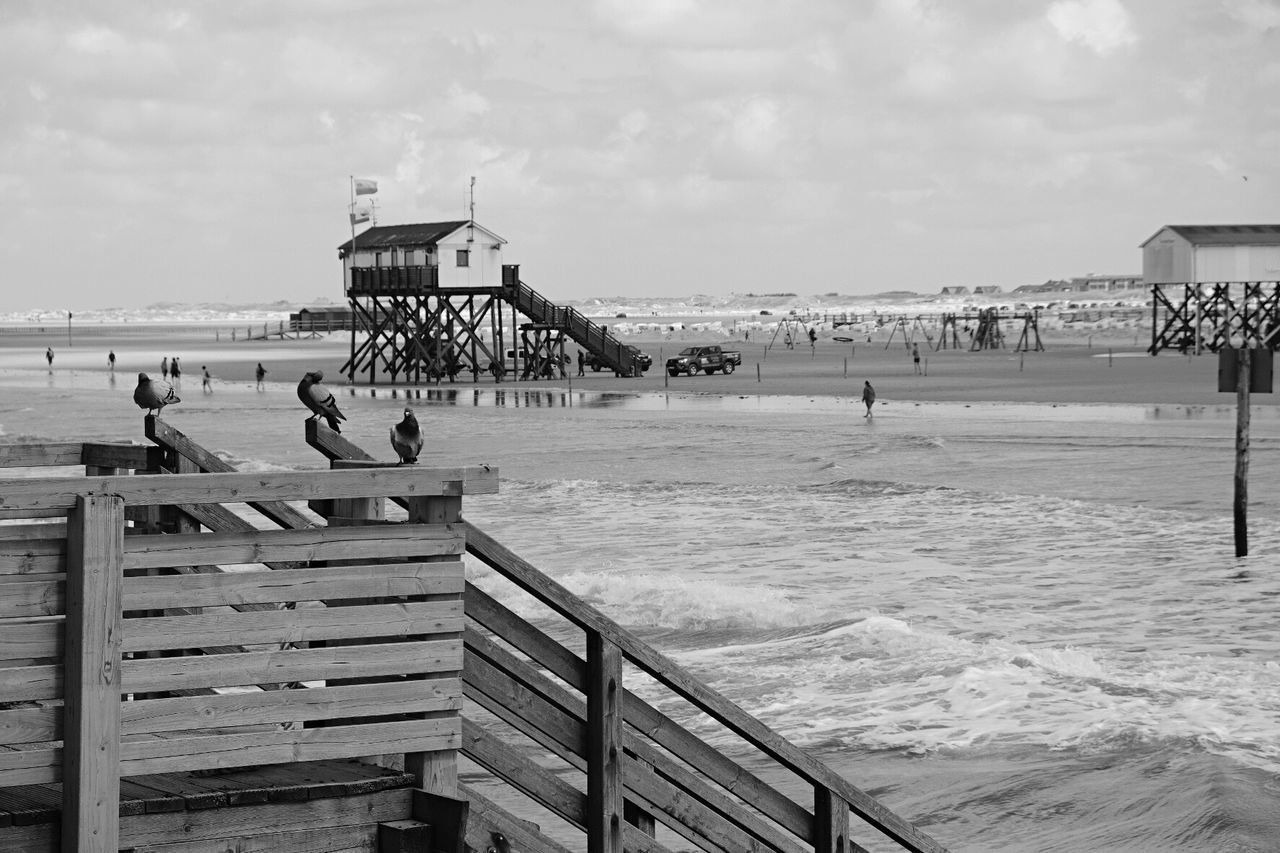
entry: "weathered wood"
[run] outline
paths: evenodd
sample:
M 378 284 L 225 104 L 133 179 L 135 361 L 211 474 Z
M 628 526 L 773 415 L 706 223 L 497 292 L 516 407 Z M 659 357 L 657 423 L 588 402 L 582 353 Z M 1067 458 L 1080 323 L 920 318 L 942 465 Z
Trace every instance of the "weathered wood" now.
M 44 467 L 82 465 L 83 444 L 79 442 L 44 442 L 40 443 L 0 443 L 0 468 L 21 467 Z
M 458 526 L 405 524 L 395 526 L 326 528 L 128 537 L 125 547 L 125 569 L 161 568 L 179 565 L 208 564 L 222 565 L 260 563 L 270 561 L 366 560 L 434 555 L 456 555 L 465 551 L 465 541 Z
M 0 520 L 18 519 L 27 520 L 41 518 L 65 518 L 70 511 L 69 507 L 61 506 L 34 508 L 19 508 L 0 506 Z M 1 481 L 0 488 L 4 488 Z
M 83 444 L 80 462 L 87 467 L 124 469 L 129 471 L 149 468 L 147 447 L 141 444 L 99 443 L 88 442 Z
M 13 533 L 13 539 L 0 539 L 0 576 L 33 575 L 65 572 L 66 560 L 66 532 L 64 525 L 33 524 L 29 525 L 0 525 L 0 537 Z M 55 527 L 61 531 L 61 538 L 49 538 L 57 533 Z
M 559 776 L 529 759 L 482 726 L 463 715 L 462 720 L 462 747 L 467 757 L 499 776 L 523 793 L 580 829 L 586 829 L 586 795 L 564 781 Z
M 814 793 L 815 834 L 814 845 L 814 853 L 850 853 L 849 824 L 849 807 L 829 789 L 817 788 Z
M 459 678 L 430 678 L 432 679 L 262 692 L 232 693 L 190 697 L 159 698 L 125 703 L 122 710 L 122 735 L 281 723 L 288 722 L 450 711 L 459 711 L 462 704 L 462 686 Z M 31 720 L 32 733 L 41 732 Z
M 66 607 L 65 593 L 66 591 L 65 574 L 46 574 L 42 575 L 26 575 L 0 576 L 0 620 L 54 616 L 64 614 Z
M 124 651 L 191 648 L 269 643 L 299 643 L 330 639 L 358 639 L 461 632 L 463 625 L 463 604 L 459 601 L 395 602 L 373 605 L 258 611 L 246 613 L 204 613 L 195 615 L 129 619 L 124 626 Z M 0 652 L 4 651 L 4 641 L 0 639 Z
M 628 660 L 784 766 L 815 786 L 826 786 L 843 799 L 855 813 L 905 848 L 918 853 L 942 853 L 945 848 L 862 790 L 712 689 L 687 673 L 675 663 L 633 636 L 471 524 L 464 522 L 468 552 L 476 556 L 561 615 L 588 631 L 595 631 L 619 647 Z
M 59 664 L 40 664 L 36 665 L 14 666 L 0 668 L 0 701 L 26 701 L 61 698 L 63 686 L 63 667 Z
M 20 744 L 38 743 L 62 740 L 62 709 L 55 707 L 20 707 L 9 709 L 0 709 L 0 744 L 10 747 Z
M 622 853 L 623 788 L 621 764 L 622 732 L 621 686 L 622 676 L 622 657 L 617 647 L 592 631 L 587 638 L 588 683 L 587 688 L 588 841 L 588 853 Z
M 24 518 L 43 511 L 63 514 L 71 509 L 78 493 L 118 494 L 129 505 L 153 505 L 281 501 L 305 501 L 314 499 L 455 494 L 460 484 L 464 494 L 496 494 L 498 486 L 498 470 L 477 466 L 450 468 L 421 468 L 412 465 L 394 468 L 359 471 L 303 471 L 276 473 L 232 473 L 178 474 L 161 477 L 137 477 L 131 476 L 21 479 L 0 481 L 0 510 L 21 512 Z
M 450 563 L 392 563 L 273 571 L 197 574 L 174 576 L 126 578 L 124 584 L 124 602 L 127 610 L 145 610 L 277 602 L 316 601 L 375 596 L 428 595 L 454 595 L 461 592 L 464 584 L 461 561 Z
M 237 471 L 234 467 L 193 441 L 180 431 L 154 416 L 148 415 L 144 421 L 144 431 L 147 437 L 161 446 L 169 449 L 195 466 L 200 471 L 211 473 L 229 473 Z M 283 528 L 304 528 L 310 525 L 309 519 L 289 504 L 279 501 L 251 502 L 250 506 Z
M 136 693 L 207 687 L 226 687 L 350 677 L 370 677 L 455 671 L 462 670 L 462 641 L 455 639 L 308 649 L 292 649 L 192 657 L 137 659 L 123 662 L 123 692 Z
M 490 848 L 500 849 L 495 835 L 500 835 L 507 842 L 509 850 L 524 853 L 572 853 L 568 848 L 542 834 L 537 824 L 515 817 L 471 786 L 460 784 L 460 794 L 469 801 L 470 808 L 467 832 L 467 842 L 474 850 L 485 851 Z
M 120 775 L 133 775 L 241 766 L 247 764 L 268 764 L 356 757 L 371 754 L 460 748 L 461 729 L 458 715 L 449 714 L 440 718 L 290 730 L 185 736 L 128 738 L 121 743 Z
M 416 820 L 401 820 L 377 824 L 377 853 L 433 853 L 434 828 L 431 824 Z
M 61 780 L 63 772 L 63 750 L 59 748 L 40 748 L 23 750 L 0 750 L 0 787 L 55 782 Z
M 100 495 L 80 495 L 68 524 L 68 552 L 63 776 L 65 780 L 65 802 L 62 814 L 63 842 L 85 853 L 116 851 L 119 826 L 120 696 L 122 691 L 120 638 L 124 511 L 119 497 Z
M 130 853 L 241 853 L 379 853 L 377 845 L 377 824 L 367 823 L 282 832 L 270 832 L 196 841 L 181 841 L 173 843 L 136 845 L 130 849 Z
M 434 793 L 419 789 L 412 793 L 412 812 L 415 818 L 421 821 L 429 821 L 434 829 L 432 853 L 466 853 L 466 830 L 470 806 L 466 800 Z
M 398 789 L 361 796 L 309 800 L 293 804 L 246 805 L 235 809 L 128 816 L 121 819 L 120 848 L 160 844 L 178 839 L 188 843 L 269 833 L 285 833 L 314 830 L 319 827 L 371 824 L 405 818 L 409 815 L 411 793 L 409 789 Z
M 636 807 L 654 816 L 688 840 L 701 846 L 747 851 L 769 850 L 802 853 L 802 847 L 734 800 L 722 794 L 629 731 L 624 731 L 624 770 L 628 795 L 634 798 Z M 504 650 L 468 629 L 465 691 L 467 696 L 577 769 L 586 771 L 585 748 L 586 704 Z
M 1248 526 L 1247 521 L 1248 489 L 1250 410 L 1251 353 L 1249 346 L 1243 346 L 1238 350 L 1237 375 L 1237 396 L 1236 451 L 1233 481 L 1233 534 L 1236 558 L 1248 556 Z
M 707 777 L 804 840 L 812 840 L 813 816 L 806 809 L 772 788 L 749 771 L 705 743 L 665 715 L 629 691 L 624 691 L 624 714 L 628 723 Z M 473 585 L 468 584 L 466 594 L 467 615 L 489 629 L 576 690 L 583 693 L 586 683 L 586 665 L 584 661 Z M 473 633 L 467 633 L 468 645 L 473 642 Z

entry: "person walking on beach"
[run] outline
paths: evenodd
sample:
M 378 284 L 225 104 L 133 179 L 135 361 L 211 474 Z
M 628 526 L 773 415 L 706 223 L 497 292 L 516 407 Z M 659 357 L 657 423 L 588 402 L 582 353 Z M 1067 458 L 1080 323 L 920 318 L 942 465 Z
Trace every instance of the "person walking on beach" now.
M 816 330 L 811 327 L 808 331 L 808 335 L 810 342 L 811 348 L 816 346 L 816 341 L 817 337 Z
M 207 367 L 208 366 L 202 366 L 203 375 L 202 376 L 202 393 L 212 393 L 211 380 L 211 375 Z
M 579 349 L 577 356 L 578 371 L 577 375 L 581 377 L 585 376 L 585 353 L 583 350 Z
M 178 357 L 174 357 L 169 368 L 169 373 L 172 380 L 176 385 L 180 380 L 181 371 Z
M 261 362 L 258 362 L 255 372 L 256 382 L 256 387 L 258 391 L 264 390 L 264 378 L 268 371 L 263 366 Z
M 108 364 L 110 372 L 114 373 L 116 358 L 115 354 L 113 350 L 110 350 L 108 356 Z
M 162 377 L 166 380 L 168 380 L 170 375 L 169 358 L 166 356 L 162 358 L 161 369 Z
M 48 365 L 51 371 L 54 358 L 54 353 L 50 346 L 46 351 L 46 357 Z
M 912 343 L 912 356 L 914 364 L 914 371 L 917 375 L 921 374 L 920 353 L 918 348 L 918 344 Z
M 869 380 L 865 380 L 861 398 L 866 407 L 866 413 L 864 417 L 868 418 L 872 417 L 872 408 L 876 399 L 876 393 Z

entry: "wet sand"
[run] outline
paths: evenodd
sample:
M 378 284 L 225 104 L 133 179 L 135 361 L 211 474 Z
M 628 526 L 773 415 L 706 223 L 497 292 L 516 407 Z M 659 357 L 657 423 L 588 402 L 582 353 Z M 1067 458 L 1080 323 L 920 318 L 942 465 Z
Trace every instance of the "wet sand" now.
M 788 350 L 781 340 L 734 341 L 709 333 L 684 332 L 671 335 L 631 336 L 623 339 L 650 354 L 655 366 L 641 379 L 623 379 L 604 372 L 518 384 L 525 387 L 644 392 L 663 391 L 680 394 L 859 397 L 864 379 L 872 382 L 883 405 L 896 400 L 954 402 L 1110 403 L 1216 405 L 1234 403 L 1234 396 L 1217 391 L 1217 357 L 1209 353 L 1198 357 L 1169 353 L 1153 358 L 1129 335 L 1108 340 L 1081 336 L 1045 339 L 1045 352 L 937 350 L 921 346 L 921 373 L 916 375 L 909 348 L 897 341 L 839 342 L 824 334 L 812 349 L 806 342 Z M 203 328 L 153 335 L 144 332 L 82 340 L 69 347 L 55 335 L 6 335 L 0 338 L 0 371 L 46 371 L 45 346 L 55 348 L 54 371 L 107 371 L 107 351 L 115 349 L 117 376 L 131 379 L 139 370 L 158 377 L 162 356 L 180 357 L 186 385 L 199 380 L 202 365 L 208 365 L 216 384 L 253 384 L 256 364 L 262 362 L 272 382 L 288 382 L 310 370 L 323 369 L 328 384 L 336 386 L 346 382 L 339 370 L 350 354 L 350 335 L 344 332 L 316 338 L 232 341 Z M 687 345 L 715 342 L 742 352 L 742 364 L 733 375 L 667 376 L 661 362 Z M 483 375 L 477 384 L 465 373 L 456 386 L 493 386 L 493 379 Z M 1255 406 L 1276 405 L 1274 393 L 1253 395 Z

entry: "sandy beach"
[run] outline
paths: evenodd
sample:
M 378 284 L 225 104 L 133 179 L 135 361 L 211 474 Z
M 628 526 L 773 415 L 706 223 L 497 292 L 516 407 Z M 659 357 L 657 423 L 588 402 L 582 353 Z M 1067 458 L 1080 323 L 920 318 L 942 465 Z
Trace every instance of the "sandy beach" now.
M 641 393 L 664 391 L 670 394 L 858 397 L 864 380 L 872 381 L 883 407 L 898 401 L 1177 404 L 1191 406 L 1234 405 L 1234 397 L 1217 391 L 1217 357 L 1207 353 L 1198 357 L 1167 353 L 1154 358 L 1145 353 L 1145 340 L 1134 345 L 1134 336 L 1046 338 L 1044 352 L 937 350 L 921 345 L 921 375 L 915 373 L 909 347 L 883 333 L 873 341 L 838 342 L 826 331 L 812 348 L 805 343 L 788 350 L 782 341 L 756 331 L 749 342 L 705 331 L 625 336 L 623 340 L 652 356 L 655 366 L 641 379 L 620 379 L 607 372 L 519 383 L 523 386 Z M 287 382 L 309 370 L 322 369 L 332 386 L 345 382 L 339 370 L 350 353 L 350 334 L 341 331 L 317 338 L 234 341 L 207 328 L 193 327 L 187 331 L 150 334 L 143 332 L 78 340 L 68 348 L 65 336 L 54 333 L 0 336 L 0 370 L 46 371 L 45 347 L 55 349 L 54 371 L 107 371 L 107 351 L 115 350 L 117 375 L 130 376 L 140 371 L 158 376 L 162 357 L 180 357 L 186 386 L 199 381 L 202 366 L 208 366 L 216 384 L 253 384 L 256 364 L 262 362 L 271 381 Z M 715 342 L 742 352 L 742 366 L 732 375 L 668 376 L 660 365 L 684 346 Z M 485 375 L 475 384 L 467 373 L 456 384 L 490 386 L 494 381 Z M 1276 405 L 1275 395 L 1254 395 L 1254 406 Z

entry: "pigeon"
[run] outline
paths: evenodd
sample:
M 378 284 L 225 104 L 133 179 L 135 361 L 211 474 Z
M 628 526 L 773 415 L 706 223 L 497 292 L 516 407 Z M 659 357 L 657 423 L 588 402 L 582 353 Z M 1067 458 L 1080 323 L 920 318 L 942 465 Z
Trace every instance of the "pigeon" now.
M 138 384 L 134 391 L 133 400 L 141 409 L 146 409 L 149 415 L 153 413 L 158 414 L 167 404 L 182 402 L 168 382 L 150 379 L 146 373 L 138 373 Z
M 403 420 L 390 428 L 390 437 L 391 445 L 398 455 L 402 464 L 411 464 L 416 463 L 424 442 L 417 420 L 411 409 L 406 407 L 403 413 Z
M 323 417 L 332 431 L 340 432 L 339 421 L 347 419 L 339 410 L 333 394 L 321 384 L 323 377 L 322 371 L 313 371 L 305 374 L 297 389 L 298 398 L 313 412 L 313 417 L 317 419 Z

